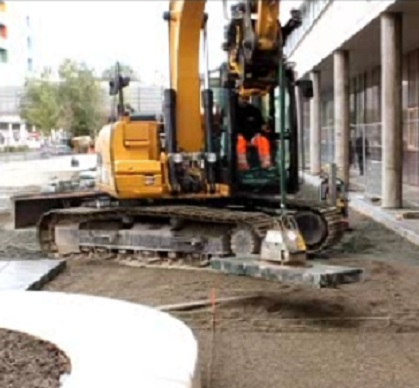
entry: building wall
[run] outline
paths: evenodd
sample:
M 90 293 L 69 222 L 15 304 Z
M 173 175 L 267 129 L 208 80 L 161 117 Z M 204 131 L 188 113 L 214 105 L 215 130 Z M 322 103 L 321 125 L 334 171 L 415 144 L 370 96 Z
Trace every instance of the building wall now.
M 362 35 L 362 29 L 371 27 L 375 23 L 379 30 L 379 14 L 390 6 L 402 3 L 396 1 L 340 0 L 313 0 L 303 2 L 303 26 L 292 34 L 286 48 L 290 61 L 295 62 L 298 76 L 303 77 L 313 70 L 320 70 L 322 79 L 321 102 L 321 157 L 322 163 L 334 162 L 335 134 L 334 126 L 333 55 L 334 51 L 342 48 L 349 49 L 349 57 L 358 50 L 358 57 L 350 61 L 350 114 L 352 162 L 351 169 L 357 169 L 354 151 L 355 140 L 359 135 L 368 140 L 370 155 L 369 160 L 378 164 L 382 162 L 381 105 L 381 73 L 379 39 L 373 43 L 376 47 L 373 55 L 360 44 L 371 37 L 366 33 Z M 419 36 L 410 19 L 403 29 L 403 47 L 408 42 L 409 49 L 403 53 L 403 79 L 402 83 L 403 97 L 403 137 L 404 141 L 403 166 L 403 182 L 412 185 L 419 185 Z M 310 117 L 309 104 L 305 103 L 306 114 L 304 131 L 306 148 L 308 151 Z M 364 57 L 359 58 L 359 52 L 363 53 Z M 369 65 L 374 62 L 378 65 Z
M 29 134 L 35 130 L 34 126 L 27 125 L 25 121 L 20 118 L 19 114 L 21 97 L 24 91 L 23 86 L 4 86 L 0 88 L 0 150 L 3 146 L 20 145 L 25 145 L 28 138 Z
M 130 104 L 133 109 L 138 113 L 148 113 L 159 114 L 162 112 L 163 100 L 163 87 L 157 86 L 145 86 L 138 82 L 131 82 L 128 87 L 123 89 L 124 97 L 125 102 Z M 117 105 L 117 97 L 109 96 L 109 86 L 108 82 L 102 82 L 101 87 L 103 91 L 103 97 L 105 101 L 107 111 L 111 112 Z
M 25 77 L 33 73 L 34 63 L 34 40 L 31 25 L 31 17 L 18 2 L 0 0 L 0 86 L 12 86 L 23 85 Z
M 7 63 L 9 52 L 9 45 L 8 34 L 10 26 L 10 19 L 9 15 L 5 1 L 0 1 L 0 66 L 5 63 Z
M 296 70 L 298 74 L 302 76 L 313 68 L 354 35 L 395 2 L 396 0 L 306 0 L 300 7 L 302 14 L 303 22 L 301 27 L 292 33 L 287 43 L 285 51 L 291 62 L 296 62 Z
M 350 114 L 352 147 L 358 135 L 368 139 L 371 161 L 381 162 L 382 158 L 381 115 L 381 66 L 371 68 L 366 71 L 351 78 L 350 83 Z M 418 40 L 418 48 L 411 51 L 404 55 L 403 81 L 402 85 L 403 93 L 404 174 L 403 179 L 405 184 L 419 185 L 419 38 Z M 322 119 L 322 163 L 328 163 L 334 161 L 334 127 L 333 90 L 323 90 L 321 115 Z M 308 109 L 306 121 L 309 122 L 310 113 Z M 353 160 L 352 168 L 356 168 L 355 160 Z M 306 125 L 306 133 L 309 130 Z
M 0 0 L 0 147 L 22 145 L 26 144 L 29 134 L 34 128 L 28 126 L 19 116 L 20 99 L 23 92 L 23 86 L 26 76 L 31 76 L 33 69 L 34 62 L 33 49 L 33 35 L 31 29 L 31 18 L 17 2 Z

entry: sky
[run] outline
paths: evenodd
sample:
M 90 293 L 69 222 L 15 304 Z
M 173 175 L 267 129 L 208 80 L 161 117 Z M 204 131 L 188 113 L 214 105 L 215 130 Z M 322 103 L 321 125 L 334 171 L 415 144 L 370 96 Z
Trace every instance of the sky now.
M 47 66 L 54 68 L 65 58 L 83 61 L 100 72 L 118 61 L 128 64 L 135 69 L 142 79 L 149 80 L 156 76 L 156 72 L 168 74 L 168 34 L 167 25 L 162 16 L 164 11 L 168 10 L 169 1 L 159 0 L 102 1 L 98 0 L 90 1 L 79 0 L 39 1 L 31 0 L 16 2 L 31 15 L 34 39 L 35 61 L 36 68 Z M 223 15 L 223 2 L 219 0 L 209 0 L 206 5 L 209 16 L 209 33 L 210 67 L 215 68 L 224 60 L 225 54 L 221 49 L 223 38 L 223 26 L 225 22 Z M 283 13 L 289 14 L 288 3 L 297 4 L 298 0 L 282 1 Z

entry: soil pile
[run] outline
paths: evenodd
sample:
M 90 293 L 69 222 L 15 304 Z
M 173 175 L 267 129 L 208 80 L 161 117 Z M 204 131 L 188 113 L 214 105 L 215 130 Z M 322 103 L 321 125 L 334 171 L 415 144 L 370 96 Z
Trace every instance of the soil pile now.
M 38 339 L 23 333 L 0 329 L 0 387 L 9 388 L 60 388 L 60 376 L 70 372 L 70 361 L 64 353 L 52 344 Z

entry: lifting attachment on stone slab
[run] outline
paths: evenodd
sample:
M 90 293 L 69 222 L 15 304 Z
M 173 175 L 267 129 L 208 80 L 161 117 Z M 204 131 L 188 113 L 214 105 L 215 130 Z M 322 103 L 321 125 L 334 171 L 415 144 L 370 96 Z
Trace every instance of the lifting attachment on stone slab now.
M 306 263 L 307 257 L 306 245 L 294 217 L 289 214 L 283 214 L 276 220 L 272 229 L 268 230 L 262 244 L 261 249 L 260 260 L 290 265 L 303 265 Z
M 360 282 L 363 278 L 364 271 L 360 268 L 355 268 L 322 264 L 307 260 L 307 252 L 305 243 L 294 217 L 290 214 L 283 214 L 277 221 L 273 228 L 268 230 L 261 246 L 260 255 L 254 255 L 247 257 L 236 257 L 212 258 L 210 264 L 213 269 L 227 274 L 260 278 L 267 280 L 322 288 L 334 288 L 343 284 Z

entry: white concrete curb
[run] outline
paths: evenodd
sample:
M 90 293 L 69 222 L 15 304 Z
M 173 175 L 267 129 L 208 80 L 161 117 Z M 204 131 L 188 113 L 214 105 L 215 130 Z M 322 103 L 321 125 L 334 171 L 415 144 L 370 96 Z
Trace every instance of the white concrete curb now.
M 396 213 L 388 213 L 375 208 L 372 206 L 367 204 L 361 199 L 351 198 L 351 208 L 368 217 L 369 217 L 378 222 L 407 240 L 415 245 L 419 245 L 419 237 L 418 233 L 413 230 L 409 228 L 409 222 L 402 220 L 396 219 Z
M 30 334 L 54 344 L 67 354 L 71 361 L 71 373 L 63 379 L 62 388 L 140 388 L 200 388 L 200 379 L 197 342 L 191 330 L 179 320 L 153 308 L 128 302 L 93 296 L 42 291 L 1 291 L 0 296 L 0 327 Z
M 358 193 L 349 193 L 349 207 L 358 212 L 366 216 L 383 225 L 392 231 L 416 245 L 419 245 L 419 236 L 417 232 L 409 228 L 409 223 L 405 221 L 401 221 L 396 219 L 394 212 L 387 212 L 379 208 L 369 204 L 363 200 L 363 196 Z M 304 179 L 306 183 L 315 187 L 319 187 L 321 181 L 319 177 L 310 175 L 304 172 Z

